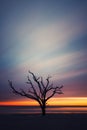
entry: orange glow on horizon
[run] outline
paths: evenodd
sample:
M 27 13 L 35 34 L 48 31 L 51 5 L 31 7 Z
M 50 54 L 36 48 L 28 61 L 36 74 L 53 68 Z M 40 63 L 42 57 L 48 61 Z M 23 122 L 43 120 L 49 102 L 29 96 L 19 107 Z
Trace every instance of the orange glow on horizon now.
M 54 106 L 52 105 L 66 106 L 87 106 L 87 97 L 67 97 L 63 98 L 53 98 L 48 101 L 47 105 L 51 105 Z M 23 100 L 17 101 L 6 101 L 0 102 L 0 107 L 1 105 L 8 106 L 34 106 L 38 105 L 38 103 L 32 100 L 26 100 L 26 102 L 23 98 Z
M 38 105 L 38 103 L 34 101 L 23 101 L 19 100 L 21 101 L 8 101 L 0 102 L 0 107 L 1 105 L 10 106 L 31 106 Z

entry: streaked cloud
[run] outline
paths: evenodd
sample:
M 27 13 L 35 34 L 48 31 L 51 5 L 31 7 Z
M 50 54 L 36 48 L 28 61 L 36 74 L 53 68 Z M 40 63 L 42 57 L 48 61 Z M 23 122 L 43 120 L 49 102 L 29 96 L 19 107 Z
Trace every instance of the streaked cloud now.
M 74 0 L 71 2 L 67 1 L 63 3 L 60 1 L 53 1 L 51 0 L 50 3 L 47 1 L 41 2 L 43 1 L 23 1 L 18 3 L 16 0 L 13 2 L 10 1 L 5 3 L 2 2 L 2 7 L 1 19 L 2 23 L 0 24 L 1 28 L 1 40 L 0 57 L 1 61 L 0 66 L 1 78 L 3 89 L 7 90 L 6 86 L 7 82 L 7 78 L 12 79 L 20 85 L 20 82 L 24 82 L 25 81 L 24 77 L 26 77 L 29 69 L 39 75 L 45 76 L 52 75 L 54 81 L 57 80 L 63 81 L 67 82 L 67 87 L 68 85 L 68 81 L 70 78 L 72 84 L 78 89 L 78 87 L 76 83 L 77 82 L 79 82 L 78 79 L 79 76 L 82 76 L 81 82 L 83 80 L 87 72 L 87 55 L 86 51 L 87 51 L 86 47 L 87 41 L 87 16 L 86 14 L 87 10 L 86 3 L 85 3 L 81 1 L 79 3 Z M 72 79 L 76 76 L 76 82 L 74 81 Z M 80 90 L 81 88 L 82 91 L 81 84 L 79 88 Z M 69 87 L 66 88 L 67 92 Z M 84 80 L 85 84 L 87 83 Z

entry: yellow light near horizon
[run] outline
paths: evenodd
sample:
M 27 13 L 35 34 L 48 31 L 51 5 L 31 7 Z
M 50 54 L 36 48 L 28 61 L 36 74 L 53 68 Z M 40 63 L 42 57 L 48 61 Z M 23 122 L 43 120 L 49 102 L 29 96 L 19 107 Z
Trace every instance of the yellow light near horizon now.
M 66 97 L 64 98 L 53 98 L 48 101 L 47 105 L 49 106 L 53 105 L 52 106 L 54 105 L 65 106 L 87 106 L 87 97 Z M 0 107 L 1 105 L 10 106 L 23 106 L 21 105 L 26 106 L 33 106 L 38 105 L 38 103 L 32 100 L 26 100 L 28 101 L 22 100 L 18 101 L 6 101 L 0 102 Z
M 67 97 L 65 98 L 53 98 L 50 100 L 49 101 L 49 105 L 54 105 L 67 106 L 87 106 L 87 97 Z

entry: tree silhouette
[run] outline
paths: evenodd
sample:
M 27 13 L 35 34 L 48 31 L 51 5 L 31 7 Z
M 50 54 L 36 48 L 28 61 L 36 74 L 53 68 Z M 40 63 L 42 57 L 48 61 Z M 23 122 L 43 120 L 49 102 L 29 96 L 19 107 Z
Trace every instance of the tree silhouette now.
M 63 94 L 62 90 L 61 90 L 63 87 L 63 85 L 54 87 L 52 82 L 50 85 L 50 78 L 52 78 L 48 76 L 46 80 L 46 84 L 45 82 L 44 84 L 43 77 L 36 77 L 35 74 L 30 71 L 29 72 L 29 73 L 32 77 L 33 80 L 32 81 L 28 75 L 27 77 L 28 81 L 25 83 L 29 84 L 29 88 L 27 93 L 25 90 L 21 89 L 19 91 L 14 88 L 12 81 L 8 80 L 10 86 L 13 91 L 14 94 L 15 92 L 15 94 L 23 96 L 34 100 L 38 102 L 42 111 L 42 115 L 45 115 L 46 113 L 46 107 L 47 101 L 51 98 L 56 94 Z M 37 85 L 38 86 L 35 86 L 35 82 Z

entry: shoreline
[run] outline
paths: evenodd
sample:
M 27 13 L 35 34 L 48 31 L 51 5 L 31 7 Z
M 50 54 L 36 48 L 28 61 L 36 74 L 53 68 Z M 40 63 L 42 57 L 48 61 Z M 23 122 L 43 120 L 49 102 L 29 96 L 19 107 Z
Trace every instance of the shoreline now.
M 41 114 L 41 108 L 38 106 L 5 106 L 7 107 L 2 106 L 1 108 L 0 106 L 0 114 Z M 83 114 L 87 114 L 87 107 L 86 106 L 84 107 L 78 107 L 80 106 L 76 107 L 67 107 L 63 106 L 65 107 L 60 106 L 62 107 L 58 106 L 48 106 L 46 109 L 46 113 L 49 114 L 78 114 L 82 113 Z

